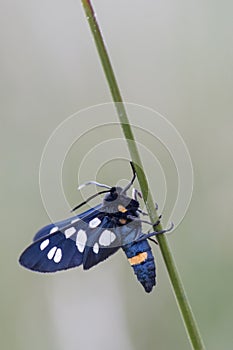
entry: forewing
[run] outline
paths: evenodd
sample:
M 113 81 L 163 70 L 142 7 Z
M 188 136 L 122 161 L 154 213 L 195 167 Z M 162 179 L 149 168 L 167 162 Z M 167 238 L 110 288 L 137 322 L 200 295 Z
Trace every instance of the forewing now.
M 99 212 L 96 208 L 82 214 L 55 224 L 48 225 L 37 233 L 32 244 L 23 252 L 20 258 L 20 263 L 27 268 L 35 271 L 44 272 L 53 272 L 68 269 L 83 264 L 84 269 L 88 269 L 93 266 L 104 260 L 109 256 L 115 253 L 120 248 L 120 237 L 114 234 L 114 226 L 111 219 Z
M 83 254 L 79 252 L 76 246 L 75 241 L 71 239 L 67 239 L 62 232 L 58 231 L 58 232 L 48 235 L 38 240 L 30 245 L 21 255 L 19 260 L 20 264 L 29 269 L 40 272 L 53 272 L 70 268 L 81 265 L 83 260 Z
M 78 219 L 82 219 L 83 221 L 87 222 L 91 220 L 95 217 L 99 215 L 99 210 L 101 207 L 101 205 L 99 205 L 86 211 L 82 213 L 64 220 L 54 223 L 48 225 L 40 229 L 35 235 L 33 239 L 33 243 L 43 237 L 47 236 L 47 235 L 55 232 L 67 226 L 71 225 L 77 221 Z

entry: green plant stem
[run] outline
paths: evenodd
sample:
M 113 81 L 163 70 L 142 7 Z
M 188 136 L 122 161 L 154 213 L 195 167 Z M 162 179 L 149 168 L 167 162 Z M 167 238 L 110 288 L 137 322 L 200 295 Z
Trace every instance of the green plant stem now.
M 99 26 L 90 0 L 81 0 L 91 30 L 99 55 L 103 68 L 117 112 L 128 146 L 130 154 L 136 170 L 137 176 L 141 189 L 143 197 L 147 207 L 148 213 L 152 222 L 156 222 L 158 215 L 154 205 L 154 201 L 150 192 L 138 150 L 131 127 L 129 122 L 124 104 L 113 70 Z M 205 348 L 196 322 L 189 303 L 180 277 L 169 246 L 167 238 L 163 233 L 157 236 L 157 237 L 161 251 L 170 279 L 182 318 L 193 349 L 198 350 L 204 350 Z M 161 223 L 157 228 L 157 230 L 162 230 Z

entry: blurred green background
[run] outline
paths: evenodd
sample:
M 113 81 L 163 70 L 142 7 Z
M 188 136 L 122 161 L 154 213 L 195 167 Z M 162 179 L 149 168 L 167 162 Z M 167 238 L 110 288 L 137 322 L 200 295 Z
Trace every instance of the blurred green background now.
M 19 266 L 17 261 L 20 253 L 31 240 L 34 233 L 49 221 L 41 200 L 38 177 L 41 154 L 50 135 L 61 122 L 80 109 L 111 100 L 95 48 L 79 1 L 43 0 L 39 2 L 32 0 L 0 0 L 1 4 L 1 82 L 1 255 L 1 292 L 0 333 L 1 349 L 19 350 L 36 349 L 116 349 L 129 350 L 133 349 L 184 350 L 190 348 L 158 247 L 153 247 L 157 263 L 158 285 L 150 295 L 146 294 L 136 280 L 124 256 L 120 252 L 104 263 L 85 273 L 79 269 L 51 275 L 40 275 L 27 271 Z M 94 2 L 95 7 L 125 100 L 156 109 L 175 125 L 183 137 L 190 152 L 194 168 L 194 190 L 191 205 L 182 223 L 169 239 L 178 267 L 207 348 L 213 350 L 233 348 L 232 322 L 233 298 L 232 220 L 233 178 L 232 152 L 233 142 L 232 94 L 233 84 L 232 1 L 123 1 L 103 0 Z M 71 205 L 79 203 L 80 197 L 76 190 L 77 177 L 68 158 L 64 176 L 65 190 Z M 130 174 L 127 169 L 112 173 L 100 172 L 97 179 L 112 184 L 120 178 L 128 178 Z M 86 172 L 88 181 L 93 174 Z

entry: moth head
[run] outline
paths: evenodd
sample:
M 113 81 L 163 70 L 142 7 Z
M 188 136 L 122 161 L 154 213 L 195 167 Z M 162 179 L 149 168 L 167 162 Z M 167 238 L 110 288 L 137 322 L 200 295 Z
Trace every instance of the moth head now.
M 120 187 L 115 187 L 115 186 L 110 189 L 109 193 L 106 194 L 104 198 L 104 201 L 107 202 L 112 202 L 116 201 L 119 197 L 122 191 L 122 188 Z
M 111 203 L 115 203 L 114 208 L 111 209 L 114 210 L 120 205 L 124 207 L 125 208 L 129 205 L 131 201 L 138 203 L 136 199 L 136 197 L 132 199 L 133 198 L 128 197 L 127 194 L 128 189 L 132 186 L 134 181 L 136 177 L 136 172 L 134 166 L 132 162 L 130 162 L 131 167 L 133 172 L 133 176 L 130 182 L 123 188 L 117 186 L 111 187 L 108 185 L 96 182 L 97 181 L 89 181 L 81 185 L 80 185 L 78 189 L 80 189 L 88 185 L 94 184 L 95 185 L 99 187 L 105 188 L 108 190 L 104 190 L 97 193 L 93 195 L 83 202 L 71 210 L 73 211 L 79 208 L 84 205 L 92 199 L 96 197 L 101 194 L 107 193 L 104 198 L 104 201 L 103 201 L 105 205 L 109 205 Z
M 105 206 L 112 207 L 110 208 L 112 212 L 119 212 L 119 211 L 123 213 L 132 208 L 136 210 L 139 206 L 139 205 L 138 201 L 128 196 L 127 195 L 123 188 L 119 187 L 112 187 L 110 191 L 105 196 L 103 205 Z

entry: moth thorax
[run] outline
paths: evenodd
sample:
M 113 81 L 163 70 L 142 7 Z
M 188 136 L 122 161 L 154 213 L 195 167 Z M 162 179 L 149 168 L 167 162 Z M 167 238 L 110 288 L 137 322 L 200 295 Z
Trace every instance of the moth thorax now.
M 107 212 L 112 213 L 122 212 L 123 213 L 130 209 L 135 210 L 137 210 L 139 206 L 139 203 L 135 200 L 131 198 L 124 194 L 121 194 L 122 189 L 118 187 L 117 186 L 116 191 L 115 191 L 105 196 L 103 205 L 105 206 L 103 207 L 107 207 Z

